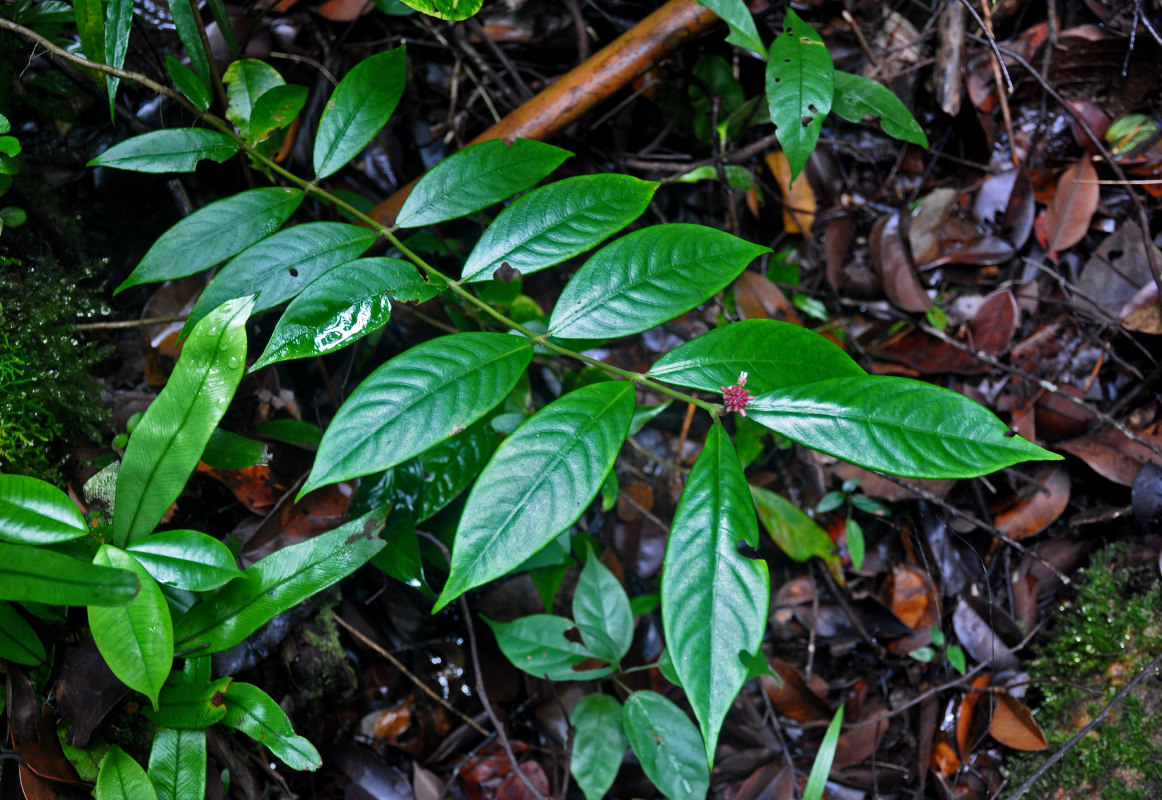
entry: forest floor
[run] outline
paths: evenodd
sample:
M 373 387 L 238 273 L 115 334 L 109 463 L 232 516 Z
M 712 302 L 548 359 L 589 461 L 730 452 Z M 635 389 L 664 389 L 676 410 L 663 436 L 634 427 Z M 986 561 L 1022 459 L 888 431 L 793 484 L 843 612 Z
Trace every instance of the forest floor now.
M 764 540 L 774 590 L 764 650 L 776 675 L 748 682 L 724 723 L 710 795 L 731 800 L 784 800 L 799 796 L 827 724 L 842 703 L 846 720 L 828 785 L 830 798 L 1152 798 L 1162 796 L 1162 562 L 1162 308 L 1159 304 L 1162 176 L 1162 9 L 1157 2 L 997 2 L 991 13 L 996 46 L 965 13 L 962 29 L 918 2 L 796 2 L 841 68 L 887 83 L 913 111 L 932 143 L 927 150 L 886 137 L 876 123 L 828 122 L 802 181 L 788 187 L 770 125 L 754 119 L 747 102 L 763 95 L 763 62 L 725 42 L 721 23 L 690 34 L 640 76 L 552 135 L 552 142 L 574 153 L 559 176 L 615 171 L 662 182 L 647 221 L 703 223 L 773 248 L 724 294 L 662 328 L 604 345 L 595 357 L 634 370 L 726 319 L 780 318 L 826 333 L 871 373 L 910 376 L 957 390 L 993 409 L 1021 435 L 1067 457 L 964 481 L 892 480 L 782 442 L 742 419 L 734 430 L 751 481 L 808 509 L 834 540 L 832 560 L 794 561 Z M 432 618 L 425 594 L 368 567 L 216 659 L 218 671 L 264 687 L 324 756 L 316 773 L 287 771 L 252 741 L 211 730 L 209 796 L 514 800 L 532 796 L 511 761 L 545 797 L 582 796 L 568 775 L 569 712 L 588 687 L 533 680 L 507 663 L 476 613 L 501 621 L 546 610 L 533 580 L 522 574 L 474 593 L 470 620 L 453 607 Z M 2 268 L 7 312 L 41 280 L 69 323 L 82 313 L 89 328 L 71 334 L 103 358 L 77 361 L 100 382 L 108 414 L 95 443 L 71 442 L 59 478 L 75 492 L 114 454 L 112 439 L 159 391 L 175 359 L 180 322 L 204 284 L 200 277 L 111 294 L 158 235 L 186 213 L 247 185 L 239 164 L 205 165 L 181 179 L 85 168 L 90 158 L 140 128 L 173 123 L 145 92 L 125 86 L 126 114 L 111 128 L 102 99 L 75 92 L 33 103 L 52 79 L 53 65 L 18 48 L 26 169 L 38 177 L 15 191 L 30 220 L 0 238 L 0 249 L 26 266 Z M 285 1 L 275 9 L 238 11 L 247 51 L 311 90 L 302 127 L 316 120 L 332 74 L 381 49 L 406 43 L 410 83 L 392 121 L 335 184 L 354 204 L 377 205 L 662 5 L 644 0 L 494 0 L 465 24 L 383 13 L 361 0 Z M 368 497 L 344 485 L 289 503 L 311 463 L 311 448 L 272 441 L 267 464 L 235 471 L 202 467 L 178 503 L 174 523 L 232 540 L 244 563 L 347 520 Z M 632 597 L 656 594 L 668 525 L 704 429 L 673 405 L 624 447 L 616 465 L 619 494 L 578 521 Z M 371 365 L 462 321 L 439 300 L 414 309 L 401 304 L 379 338 L 332 357 L 263 370 L 245 379 L 226 421 L 242 435 L 273 419 L 294 418 L 323 426 Z M 98 738 L 127 737 L 144 722 L 97 678 L 70 682 L 55 702 L 93 712 L 71 722 Z M 127 64 L 150 75 L 178 44 L 164 5 L 146 1 Z M 413 240 L 440 264 L 456 265 L 479 235 L 479 226 L 459 222 Z M 662 649 L 660 617 L 643 601 L 628 664 L 654 665 Z M 524 278 L 522 301 L 550 309 L 572 266 Z M 533 380 L 539 395 L 585 379 L 579 364 L 546 362 Z M 655 790 L 628 755 L 610 797 L 654 797 Z M 784 3 L 750 2 L 765 42 L 779 32 Z M 92 649 L 73 642 L 64 653 L 85 676 L 104 669 Z M 298 130 L 284 153 L 288 168 L 310 165 L 309 136 Z M 632 674 L 629 686 L 673 693 L 652 667 Z M 849 519 L 862 528 L 867 553 L 855 567 L 846 534 Z M 567 610 L 577 569 L 567 569 L 553 604 Z M 499 737 L 481 708 L 481 686 L 506 728 Z M 300 217 L 328 218 L 306 203 Z M 440 537 L 441 514 L 423 531 Z M 21 796 L 9 777 L 2 798 Z

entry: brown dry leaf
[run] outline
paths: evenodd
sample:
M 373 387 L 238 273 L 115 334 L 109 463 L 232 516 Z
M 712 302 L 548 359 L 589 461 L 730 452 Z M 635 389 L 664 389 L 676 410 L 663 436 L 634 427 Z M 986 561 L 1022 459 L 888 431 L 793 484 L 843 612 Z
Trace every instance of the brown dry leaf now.
M 895 502 L 923 497 L 922 490 L 926 495 L 944 498 L 956 483 L 955 479 L 890 479 L 882 475 L 846 462 L 837 462 L 833 468 L 833 473 L 843 481 L 856 479 L 862 492 L 871 497 L 889 502 Z
M 879 343 L 868 344 L 864 347 L 871 356 L 905 365 L 923 375 L 940 374 L 977 375 L 992 374 L 994 368 L 971 354 L 921 330 L 913 329 Z M 878 372 L 874 364 L 871 371 Z
M 1016 300 L 1010 289 L 1005 288 L 996 290 L 985 298 L 969 325 L 970 343 L 974 349 L 994 356 L 1002 354 L 1008 349 L 1016 332 L 1019 319 L 1019 311 Z
M 413 760 L 413 793 L 415 800 L 440 800 L 444 795 L 445 784 L 431 771 L 426 769 L 417 762 Z
M 732 800 L 793 800 L 795 784 L 793 772 L 782 762 L 769 762 L 759 767 L 741 784 Z
M 941 613 L 939 593 L 935 584 L 929 575 L 921 569 L 908 565 L 900 565 L 893 568 L 881 592 L 881 600 L 914 632 L 889 644 L 891 652 L 904 653 L 931 644 L 931 628 L 939 623 Z
M 1044 243 L 1047 250 L 1053 252 L 1063 251 L 1078 243 L 1086 235 L 1099 200 L 1099 189 L 1097 173 L 1089 157 L 1084 157 L 1065 170 L 1058 181 L 1056 194 L 1044 214 Z
M 930 310 L 934 304 L 917 277 L 907 241 L 901 233 L 899 211 L 878 219 L 871 232 L 871 252 L 873 263 L 882 280 L 885 294 L 892 303 L 902 310 L 921 313 Z
M 792 183 L 790 166 L 785 153 L 781 149 L 766 155 L 764 159 L 779 187 L 784 201 L 783 220 L 785 231 L 789 234 L 809 234 L 814 223 L 817 206 L 815 194 L 808 179 L 806 170 L 801 172 Z
M 1047 749 L 1048 745 L 1045 735 L 1025 705 L 1006 692 L 1001 691 L 996 693 L 989 733 L 997 741 L 1013 749 L 1025 751 L 1037 751 Z
M 535 796 L 518 776 L 511 773 L 501 784 L 495 795 L 495 800 L 534 800 Z M 543 796 L 551 794 L 548 779 L 540 765 L 532 761 L 527 761 L 519 765 L 520 770 L 528 780 L 531 785 Z
M 983 182 L 974 201 L 973 212 L 985 230 L 995 230 L 1001 235 L 1017 250 L 1025 244 L 1032 230 L 1035 216 L 1035 206 L 1032 184 L 1024 167 L 1018 167 L 1013 169 L 987 177 Z
M 1129 331 L 1153 335 L 1162 334 L 1162 305 L 1158 301 L 1158 287 L 1152 280 L 1136 293 L 1123 307 L 1119 315 L 1122 327 Z
M 794 324 L 802 324 L 797 311 L 777 285 L 770 280 L 752 271 L 744 271 L 734 283 L 734 294 L 736 306 L 743 319 L 783 319 Z
M 984 695 L 981 691 L 990 684 L 991 674 L 986 672 L 975 677 L 972 682 L 972 688 L 978 691 L 970 691 L 966 693 L 956 717 L 955 737 L 958 750 L 961 755 L 967 755 L 974 744 L 970 739 L 974 728 L 976 708 Z
M 761 684 L 776 711 L 780 714 L 800 722 L 826 721 L 831 718 L 833 711 L 828 704 L 811 689 L 795 666 L 780 659 L 768 658 L 771 669 L 779 677 L 778 681 L 769 675 L 760 676 Z
M 888 710 L 885 705 L 873 704 L 865 707 L 860 719 L 872 719 L 883 717 L 878 722 L 847 727 L 839 737 L 833 763 L 836 768 L 861 764 L 877 752 L 889 727 Z M 852 723 L 860 720 L 851 720 Z
M 314 9 L 320 16 L 331 21 L 344 22 L 353 21 L 375 9 L 375 3 L 371 0 L 328 0 Z
M 616 512 L 619 519 L 628 522 L 635 521 L 642 518 L 645 512 L 653 511 L 654 495 L 652 489 L 646 484 L 638 481 L 625 484 L 621 489 L 616 504 Z
M 1146 446 L 1133 441 L 1114 428 L 1106 428 L 1094 433 L 1057 444 L 1056 448 L 1079 458 L 1098 474 L 1115 483 L 1131 487 L 1143 464 L 1149 462 L 1162 466 L 1162 457 Z M 1139 437 L 1153 445 L 1162 447 L 1162 435 L 1151 430 L 1136 432 Z
M 1034 481 L 1041 486 L 1029 484 L 1022 488 L 1021 496 L 1016 505 L 996 515 L 994 521 L 995 526 L 1010 538 L 1018 540 L 1032 536 L 1044 530 L 1061 516 L 1067 508 L 1071 494 L 1071 481 L 1067 470 L 1060 464 L 1041 466 L 1034 476 Z
M 1126 221 L 1113 233 L 1102 241 L 1083 267 L 1077 281 L 1077 292 L 1074 299 L 1080 309 L 1100 319 L 1119 318 L 1125 314 L 1126 306 L 1143 287 L 1154 284 L 1146 246 L 1153 247 L 1157 257 L 1162 261 L 1162 252 L 1144 236 L 1141 228 L 1136 222 Z

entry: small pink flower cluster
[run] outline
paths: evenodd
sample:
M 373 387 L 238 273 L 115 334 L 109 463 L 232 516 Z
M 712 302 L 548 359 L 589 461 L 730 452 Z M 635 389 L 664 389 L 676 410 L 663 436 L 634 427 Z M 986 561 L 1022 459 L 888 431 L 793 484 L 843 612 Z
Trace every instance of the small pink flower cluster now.
M 742 416 L 746 416 L 746 409 L 752 398 L 751 392 L 744 388 L 747 381 L 747 372 L 743 371 L 739 376 L 736 385 L 720 387 L 724 396 L 725 408 L 726 412 L 737 412 Z

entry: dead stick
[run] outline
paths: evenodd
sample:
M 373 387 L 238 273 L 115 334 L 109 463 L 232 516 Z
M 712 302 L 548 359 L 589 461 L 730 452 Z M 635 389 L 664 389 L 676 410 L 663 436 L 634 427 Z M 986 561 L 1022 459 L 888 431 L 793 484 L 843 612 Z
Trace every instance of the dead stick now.
M 573 122 L 600 102 L 622 88 L 648 67 L 706 28 L 718 17 L 694 0 L 670 0 L 628 31 L 472 140 L 471 144 L 494 139 L 528 138 L 546 140 Z M 399 189 L 373 209 L 369 215 L 384 225 L 392 225 L 415 180 Z

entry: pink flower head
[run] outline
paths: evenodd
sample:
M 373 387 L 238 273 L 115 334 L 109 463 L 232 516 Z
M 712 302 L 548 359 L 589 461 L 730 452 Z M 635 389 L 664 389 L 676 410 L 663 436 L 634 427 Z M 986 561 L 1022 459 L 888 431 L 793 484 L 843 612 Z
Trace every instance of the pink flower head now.
M 741 416 L 746 417 L 746 409 L 752 398 L 752 393 L 744 388 L 747 381 L 747 372 L 742 371 L 735 385 L 720 387 L 724 396 L 725 408 L 727 412 L 737 411 Z

